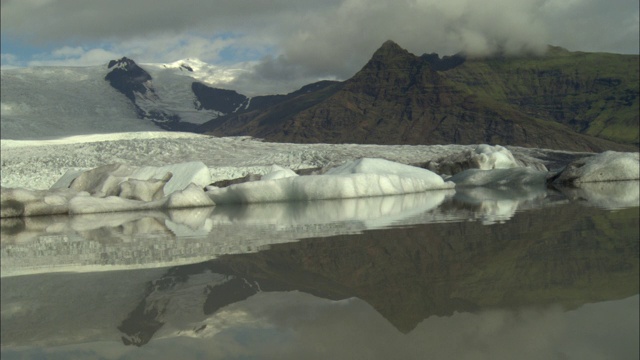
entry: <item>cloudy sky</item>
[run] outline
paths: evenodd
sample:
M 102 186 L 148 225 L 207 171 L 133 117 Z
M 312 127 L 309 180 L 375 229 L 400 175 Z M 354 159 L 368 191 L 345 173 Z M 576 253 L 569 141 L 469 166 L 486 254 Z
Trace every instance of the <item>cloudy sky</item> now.
M 450 55 L 460 51 L 477 54 L 487 53 L 499 47 L 507 51 L 538 50 L 549 44 L 566 47 L 570 50 L 597 51 L 639 54 L 639 3 L 635 0 L 314 0 L 1 0 L 1 67 L 47 65 L 66 65 L 77 66 L 106 64 L 111 59 L 127 56 L 139 62 L 171 62 L 186 58 L 197 58 L 225 69 L 243 69 L 228 83 L 229 87 L 254 85 L 262 91 L 288 91 L 318 79 L 346 79 L 358 71 L 385 40 L 391 39 L 415 54 L 436 52 L 442 55 Z

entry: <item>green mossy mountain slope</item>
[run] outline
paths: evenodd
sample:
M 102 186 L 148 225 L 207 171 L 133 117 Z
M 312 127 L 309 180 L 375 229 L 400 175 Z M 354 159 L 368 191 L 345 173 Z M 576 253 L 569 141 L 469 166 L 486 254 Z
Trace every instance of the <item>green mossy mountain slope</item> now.
M 635 55 L 572 52 L 551 46 L 545 55 L 511 56 L 496 55 L 485 58 L 468 58 L 462 55 L 440 58 L 435 54 L 414 55 L 388 40 L 373 55 L 370 61 L 350 79 L 323 87 L 319 90 L 301 94 L 266 108 L 233 114 L 210 121 L 202 126 L 201 131 L 221 136 L 248 135 L 272 141 L 307 143 L 448 144 L 467 144 L 484 143 L 582 151 L 622 150 L 636 151 L 639 143 L 639 57 Z

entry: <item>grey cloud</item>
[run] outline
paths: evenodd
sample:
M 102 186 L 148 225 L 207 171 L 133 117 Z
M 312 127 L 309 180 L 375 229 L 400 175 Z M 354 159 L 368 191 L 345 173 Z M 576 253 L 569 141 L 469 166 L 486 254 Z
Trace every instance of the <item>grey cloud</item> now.
M 511 53 L 526 51 L 540 52 L 549 44 L 562 46 L 578 50 L 588 48 L 592 51 L 638 52 L 638 4 L 633 0 L 618 0 L 611 2 L 592 0 L 575 0 L 570 2 L 559 0 L 533 0 L 525 1 L 497 0 L 480 2 L 465 0 L 452 0 L 445 2 L 430 0 L 401 0 L 394 2 L 379 0 L 363 1 L 345 0 L 331 17 L 312 17 L 300 25 L 299 31 L 281 37 L 280 43 L 285 61 L 304 67 L 309 75 L 321 76 L 330 73 L 339 78 L 348 78 L 364 65 L 375 49 L 389 38 L 416 54 L 435 52 L 445 56 L 462 51 L 472 54 L 488 54 L 498 49 Z
M 593 38 L 603 50 L 617 41 L 621 51 L 634 52 L 637 48 L 638 8 L 637 0 L 526 0 L 522 1 L 494 0 L 480 2 L 467 0 L 450 0 L 446 2 L 434 0 L 334 0 L 321 2 L 313 0 L 230 1 L 218 0 L 184 0 L 179 2 L 166 0 L 24 0 L 2 2 L 2 31 L 38 42 L 58 42 L 71 38 L 77 41 L 115 39 L 119 41 L 150 35 L 193 31 L 212 35 L 233 32 L 273 39 L 293 61 L 312 62 L 321 69 L 321 62 L 332 68 L 340 61 L 333 56 L 336 51 L 343 55 L 349 51 L 357 52 L 366 51 L 388 39 L 393 39 L 415 50 L 456 52 L 466 46 L 472 48 L 492 47 L 496 43 L 514 44 L 516 48 L 522 44 L 536 45 L 541 42 L 567 41 L 566 47 L 588 47 Z M 319 56 L 308 51 L 319 47 Z
M 276 57 L 272 56 L 266 56 L 260 61 L 248 72 L 241 73 L 232 81 L 224 85 L 225 88 L 233 89 L 245 95 L 250 96 L 280 94 L 286 94 L 296 90 L 305 85 L 324 79 L 336 79 L 336 77 L 328 72 L 322 74 L 318 74 L 308 70 L 309 68 L 297 63 L 291 61 L 284 56 L 281 55 Z
M 258 61 L 253 73 L 247 73 L 234 81 L 234 85 L 254 87 L 254 93 L 293 91 L 306 81 L 322 78 L 346 79 L 356 73 L 384 41 L 390 39 L 417 55 L 434 52 L 445 56 L 464 51 L 473 54 L 484 54 L 500 49 L 508 52 L 539 51 L 549 44 L 562 46 L 572 50 L 638 53 L 639 41 L 638 29 L 639 15 L 637 0 L 489 0 L 480 2 L 471 0 L 335 0 L 325 1 L 307 0 L 235 1 L 215 0 L 185 0 L 180 2 L 165 0 L 24 0 L 2 2 L 2 35 L 21 37 L 34 42 L 91 47 L 88 42 L 111 41 L 115 44 L 144 44 L 127 48 L 145 61 L 175 61 L 168 56 L 181 58 L 207 56 L 204 60 L 217 61 L 216 55 L 227 46 L 248 49 L 257 45 L 264 49 L 255 56 L 269 55 Z M 167 39 L 195 37 L 218 40 L 218 45 L 183 44 L 169 49 L 163 46 L 143 45 L 170 43 Z M 107 50 L 116 52 L 119 45 L 113 45 Z
M 595 51 L 636 54 L 640 53 L 639 26 L 640 7 L 637 1 L 631 0 L 613 0 L 609 1 L 583 0 L 569 2 L 571 6 L 560 7 L 548 6 L 554 2 L 548 2 L 544 9 L 548 27 L 555 43 L 574 51 Z M 559 0 L 554 3 L 561 3 Z
M 184 0 L 180 1 L 160 0 L 112 0 L 108 1 L 88 0 L 35 0 L 31 1 L 2 1 L 2 32 L 7 31 L 35 42 L 56 42 L 68 39 L 85 40 L 122 39 L 160 33 L 172 33 L 193 30 L 219 31 L 223 32 L 246 28 L 258 28 L 279 17 L 286 16 L 291 10 L 291 2 L 286 0 L 256 1 L 241 0 L 231 1 Z M 311 11 L 317 2 L 296 2 L 297 7 Z

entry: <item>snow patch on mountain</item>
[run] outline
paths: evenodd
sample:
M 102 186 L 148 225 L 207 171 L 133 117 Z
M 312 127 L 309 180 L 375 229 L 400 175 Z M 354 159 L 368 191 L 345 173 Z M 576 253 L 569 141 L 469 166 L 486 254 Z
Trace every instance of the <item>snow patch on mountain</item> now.
M 250 64 L 241 64 L 240 67 L 232 68 L 225 67 L 209 64 L 197 58 L 187 58 L 168 63 L 147 63 L 141 64 L 150 71 L 165 69 L 172 69 L 174 74 L 193 78 L 210 86 L 223 88 L 242 74 L 250 71 Z

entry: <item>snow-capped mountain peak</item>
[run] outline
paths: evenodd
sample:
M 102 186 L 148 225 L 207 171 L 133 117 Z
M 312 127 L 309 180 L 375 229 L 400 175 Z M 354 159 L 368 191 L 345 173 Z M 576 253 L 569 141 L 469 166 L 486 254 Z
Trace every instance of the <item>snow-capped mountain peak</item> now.
M 232 68 L 211 64 L 196 58 L 187 58 L 168 63 L 147 63 L 141 64 L 150 71 L 154 70 L 163 71 L 170 71 L 178 75 L 187 76 L 210 86 L 219 87 L 223 87 L 233 81 L 241 74 L 247 71 L 249 65 Z
M 168 63 L 162 64 L 163 67 L 169 69 L 177 69 L 182 71 L 186 71 L 194 73 L 199 72 L 203 69 L 210 68 L 215 66 L 208 64 L 200 59 L 194 58 L 187 58 Z
M 108 64 L 107 68 L 110 69 L 120 69 L 124 71 L 130 71 L 128 70 L 137 68 L 137 64 L 132 60 L 126 57 L 123 57 L 117 60 L 111 60 Z

